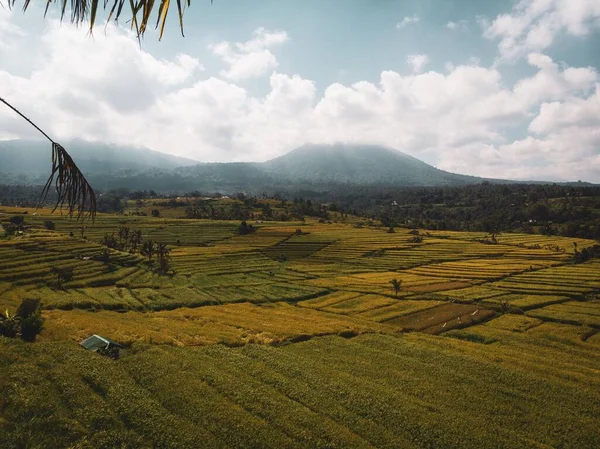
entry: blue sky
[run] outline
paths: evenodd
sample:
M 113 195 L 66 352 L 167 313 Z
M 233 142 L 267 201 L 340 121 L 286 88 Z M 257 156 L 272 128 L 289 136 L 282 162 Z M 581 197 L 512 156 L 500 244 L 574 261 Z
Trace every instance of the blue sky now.
M 0 94 L 28 111 L 60 140 L 80 138 L 146 147 L 203 161 L 266 160 L 307 142 L 333 142 L 374 143 L 393 147 L 447 170 L 476 175 L 518 179 L 585 180 L 600 182 L 600 51 L 600 2 L 593 0 L 469 1 L 451 0 L 339 0 L 321 1 L 231 0 L 195 1 L 185 15 L 186 38 L 180 36 L 175 9 L 171 13 L 163 40 L 158 42 L 156 33 L 148 31 L 140 49 L 133 35 L 120 27 L 97 28 L 91 39 L 85 29 L 57 23 L 55 11 L 45 21 L 39 8 L 24 14 L 0 10 Z M 0 111 L 0 139 L 32 137 L 29 130 L 4 111 Z

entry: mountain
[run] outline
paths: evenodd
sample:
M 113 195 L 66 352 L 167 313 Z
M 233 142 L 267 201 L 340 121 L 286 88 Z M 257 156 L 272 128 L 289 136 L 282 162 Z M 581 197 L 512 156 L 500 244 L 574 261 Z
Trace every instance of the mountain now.
M 149 150 L 79 142 L 73 142 L 66 147 L 91 183 L 98 191 L 122 187 L 132 189 L 151 189 L 164 192 L 176 192 L 193 190 L 228 193 L 242 191 L 255 194 L 278 191 L 285 192 L 302 190 L 325 191 L 350 185 L 357 186 L 456 186 L 481 183 L 483 178 L 450 173 L 436 168 L 397 150 L 373 145 L 349 145 L 345 144 L 323 145 L 310 144 L 299 147 L 280 157 L 261 163 L 252 162 L 238 163 L 200 163 Z M 9 141 L 0 143 L 0 173 L 4 173 L 2 184 L 30 184 L 44 182 L 49 173 L 49 145 L 42 142 Z
M 482 178 L 461 175 L 445 172 L 397 150 L 373 145 L 350 145 L 344 144 L 322 145 L 309 144 L 300 147 L 280 157 L 270 160 L 262 165 L 265 171 L 272 176 L 294 181 L 348 183 L 362 185 L 434 186 L 447 185 L 461 185 L 481 182 Z
M 155 168 L 168 169 L 173 169 L 181 166 L 197 164 L 197 161 L 178 157 L 143 148 L 111 145 L 76 140 L 62 143 L 79 167 L 86 175 L 95 174 L 112 173 L 119 170 L 147 170 Z M 8 141 L 0 141 L 0 173 L 23 174 L 34 177 L 41 175 L 48 176 L 51 165 L 51 147 L 47 141 L 12 140 Z

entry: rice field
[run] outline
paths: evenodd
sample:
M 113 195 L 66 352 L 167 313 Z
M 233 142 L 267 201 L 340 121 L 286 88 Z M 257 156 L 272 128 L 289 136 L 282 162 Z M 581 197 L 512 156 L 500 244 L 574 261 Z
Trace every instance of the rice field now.
M 0 447 L 90 447 L 239 447 L 342 448 L 405 447 L 529 447 L 600 448 L 600 260 L 573 264 L 573 249 L 593 245 L 593 241 L 525 234 L 499 234 L 496 244 L 483 244 L 484 234 L 421 230 L 422 242 L 415 243 L 408 228 L 389 233 L 383 227 L 314 221 L 257 224 L 257 233 L 237 235 L 238 222 L 180 219 L 164 212 L 164 218 L 100 214 L 95 224 L 82 225 L 63 217 L 28 211 L 24 234 L 0 239 L 0 310 L 14 311 L 23 298 L 41 298 L 46 325 L 35 344 L 0 337 Z M 134 251 L 110 250 L 109 261 L 103 260 L 102 236 L 118 233 L 119 225 L 142 231 L 143 238 L 169 244 L 172 272 L 162 276 L 150 270 L 146 257 Z M 76 343 L 96 332 L 126 345 L 120 360 L 113 361 L 82 350 Z M 55 268 L 72 270 L 73 278 L 58 286 Z M 45 230 L 42 223 L 51 216 L 56 230 Z M 400 282 L 397 292 L 390 281 Z

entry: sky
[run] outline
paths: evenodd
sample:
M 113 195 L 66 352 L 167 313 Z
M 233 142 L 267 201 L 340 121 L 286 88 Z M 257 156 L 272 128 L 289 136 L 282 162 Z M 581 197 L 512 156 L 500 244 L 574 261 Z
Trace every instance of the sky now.
M 14 104 L 59 142 L 77 139 L 143 147 L 200 161 L 262 161 L 279 156 L 303 144 L 345 142 L 383 145 L 399 150 L 442 169 L 458 173 L 497 178 L 558 181 L 600 181 L 600 0 L 411 0 L 213 0 L 194 0 L 185 14 L 185 38 L 180 35 L 175 9 L 171 12 L 162 42 L 152 29 L 139 44 L 124 19 L 119 25 L 99 23 L 91 36 L 87 29 L 60 22 L 57 10 L 52 10 L 44 20 L 42 7 L 34 5 L 25 13 L 0 8 L 0 96 Z M 35 130 L 5 107 L 0 107 L 0 140 L 37 137 Z

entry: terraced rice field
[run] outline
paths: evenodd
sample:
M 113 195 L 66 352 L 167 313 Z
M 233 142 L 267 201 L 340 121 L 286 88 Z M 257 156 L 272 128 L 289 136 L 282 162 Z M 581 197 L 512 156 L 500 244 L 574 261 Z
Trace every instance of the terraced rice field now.
M 422 232 L 423 242 L 414 244 L 407 228 L 388 235 L 383 228 L 337 223 L 261 223 L 256 234 L 236 235 L 237 223 L 103 215 L 81 235 L 80 224 L 53 215 L 57 230 L 48 232 L 41 225 L 47 215 L 26 216 L 25 234 L 0 240 L 0 309 L 14 310 L 24 297 L 40 297 L 47 322 L 36 343 L 29 344 L 0 337 L 0 448 L 27 447 L 288 447 L 292 448 L 375 447 L 533 447 L 600 448 L 600 261 L 572 264 L 573 243 L 581 248 L 595 243 L 583 240 L 520 234 L 499 234 L 497 244 L 481 244 L 482 233 Z M 124 224 L 142 231 L 144 237 L 169 244 L 174 273 L 166 277 L 151 272 L 141 254 L 111 250 L 109 262 L 98 260 L 103 248 L 98 241 Z M 96 332 L 126 345 L 118 362 L 79 349 L 77 342 Z M 58 288 L 53 267 L 73 268 L 73 279 Z M 402 282 L 398 293 L 391 285 L 392 278 Z

